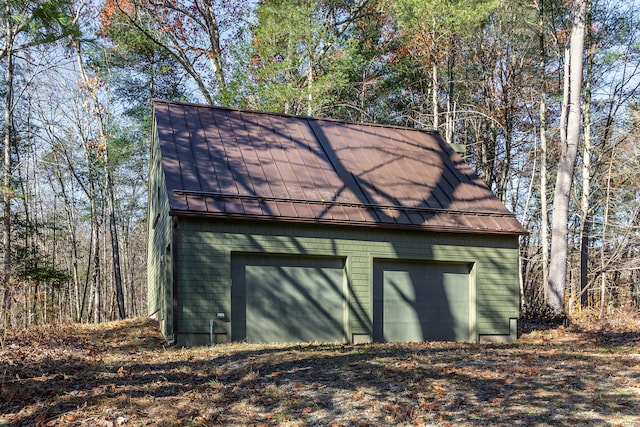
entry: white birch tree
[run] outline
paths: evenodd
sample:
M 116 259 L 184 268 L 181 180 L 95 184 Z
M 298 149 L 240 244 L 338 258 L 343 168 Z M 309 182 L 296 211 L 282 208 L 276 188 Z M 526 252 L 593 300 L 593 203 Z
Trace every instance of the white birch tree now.
M 588 5 L 588 0 L 575 0 L 572 5 L 571 14 L 572 25 L 570 38 L 565 57 L 566 64 L 565 69 L 565 82 L 563 95 L 561 129 L 561 151 L 558 163 L 558 170 L 553 201 L 552 230 L 549 277 L 546 292 L 547 306 L 552 317 L 561 317 L 565 316 L 564 302 L 566 283 L 568 252 L 568 226 L 570 195 L 581 131 L 581 106 L 583 75 L 585 28 Z

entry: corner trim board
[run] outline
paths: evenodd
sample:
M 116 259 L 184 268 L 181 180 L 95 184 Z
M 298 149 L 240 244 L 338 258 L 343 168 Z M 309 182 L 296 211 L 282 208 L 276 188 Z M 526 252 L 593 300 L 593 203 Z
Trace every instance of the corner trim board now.
M 178 332 L 178 324 L 179 326 L 178 317 L 178 267 L 177 256 L 179 248 L 178 245 L 178 217 L 173 216 L 172 239 L 172 250 L 171 254 L 172 258 L 172 316 L 173 339 L 171 344 L 177 344 L 179 335 Z

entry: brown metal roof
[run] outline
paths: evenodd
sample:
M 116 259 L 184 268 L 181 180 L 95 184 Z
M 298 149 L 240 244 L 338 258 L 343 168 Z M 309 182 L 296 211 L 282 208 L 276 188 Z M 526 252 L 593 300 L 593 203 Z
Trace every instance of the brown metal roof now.
M 155 100 L 153 104 L 156 125 L 172 215 L 198 215 L 294 221 L 419 228 L 440 231 L 503 234 L 526 234 L 526 230 L 436 132 L 389 126 L 359 124 L 322 119 L 256 112 Z

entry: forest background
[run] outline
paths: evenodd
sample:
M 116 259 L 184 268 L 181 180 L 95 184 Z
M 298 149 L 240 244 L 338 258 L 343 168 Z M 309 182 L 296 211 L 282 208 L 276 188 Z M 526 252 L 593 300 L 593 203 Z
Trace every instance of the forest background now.
M 438 129 L 446 141 L 464 149 L 464 158 L 531 233 L 521 238 L 521 312 L 524 317 L 591 315 L 604 318 L 621 306 L 640 308 L 640 91 L 640 3 L 626 0 L 269 0 L 5 0 L 0 2 L 0 103 L 2 107 L 1 228 L 0 326 L 15 327 L 66 321 L 97 322 L 146 314 L 146 243 L 147 165 L 151 128 L 150 99 L 159 98 L 356 121 Z

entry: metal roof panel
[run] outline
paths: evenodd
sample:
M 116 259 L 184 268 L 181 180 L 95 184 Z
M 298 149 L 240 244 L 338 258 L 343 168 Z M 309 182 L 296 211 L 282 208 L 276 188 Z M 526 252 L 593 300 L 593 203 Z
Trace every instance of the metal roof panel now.
M 436 133 L 400 127 L 360 124 L 278 114 L 272 114 L 154 100 L 154 115 L 171 209 L 175 214 L 228 216 L 293 221 L 408 227 L 445 231 L 525 234 L 526 230 L 450 147 Z

